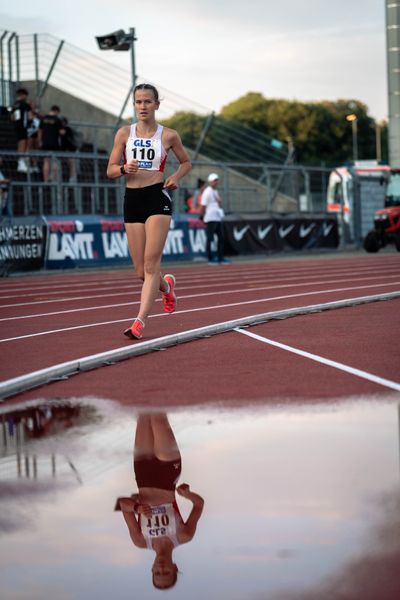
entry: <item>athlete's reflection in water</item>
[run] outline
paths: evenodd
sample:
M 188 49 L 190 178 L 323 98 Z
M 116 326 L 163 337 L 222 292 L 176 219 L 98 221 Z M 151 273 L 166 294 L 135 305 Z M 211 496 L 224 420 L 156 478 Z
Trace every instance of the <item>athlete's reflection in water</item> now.
M 153 582 L 155 587 L 163 589 L 170 588 L 177 582 L 178 567 L 173 561 L 173 550 L 176 546 L 190 541 L 194 536 L 198 521 L 202 513 L 204 502 L 199 495 L 191 491 L 189 485 L 184 483 L 176 487 L 181 471 L 181 457 L 178 446 L 166 414 L 143 414 L 138 417 L 134 453 L 134 470 L 139 493 L 129 498 L 118 498 L 117 505 L 122 511 L 133 542 L 137 547 L 153 549 L 156 555 L 152 568 Z M 186 522 L 183 521 L 176 501 L 175 492 L 191 501 L 194 505 Z

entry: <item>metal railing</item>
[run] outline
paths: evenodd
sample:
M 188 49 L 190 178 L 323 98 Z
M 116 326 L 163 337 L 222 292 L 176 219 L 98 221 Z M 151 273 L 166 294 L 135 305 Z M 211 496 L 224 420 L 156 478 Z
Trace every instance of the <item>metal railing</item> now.
M 8 214 L 16 216 L 36 214 L 105 214 L 114 215 L 123 213 L 124 178 L 109 180 L 106 174 L 108 156 L 104 154 L 77 152 L 72 153 L 33 151 L 28 154 L 21 154 L 15 151 L 0 150 L 0 169 L 4 176 L 11 180 L 8 190 Z M 219 188 L 226 213 L 320 213 L 326 211 L 327 186 L 330 170 L 325 168 L 255 163 L 196 161 L 190 173 L 182 180 L 180 188 L 172 193 L 175 212 L 185 212 L 187 208 L 187 199 L 192 196 L 198 186 L 198 179 L 206 180 L 211 171 L 219 173 L 220 179 Z M 43 164 L 46 159 L 50 164 L 50 177 L 48 181 L 43 181 Z M 176 160 L 168 160 L 166 177 L 177 168 Z

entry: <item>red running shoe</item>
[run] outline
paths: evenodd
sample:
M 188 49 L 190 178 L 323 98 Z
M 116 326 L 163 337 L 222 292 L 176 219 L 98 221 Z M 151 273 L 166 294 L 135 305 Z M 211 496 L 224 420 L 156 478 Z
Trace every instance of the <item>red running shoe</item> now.
M 164 312 L 171 313 L 175 311 L 177 303 L 177 299 L 175 294 L 174 289 L 176 282 L 174 275 L 170 274 L 166 274 L 163 279 L 168 283 L 170 288 L 168 293 L 163 293 L 163 298 Z
M 138 318 L 136 318 L 131 327 L 127 329 L 124 331 L 124 335 L 130 338 L 131 339 L 138 339 L 142 338 L 143 331 L 145 326 L 142 320 Z

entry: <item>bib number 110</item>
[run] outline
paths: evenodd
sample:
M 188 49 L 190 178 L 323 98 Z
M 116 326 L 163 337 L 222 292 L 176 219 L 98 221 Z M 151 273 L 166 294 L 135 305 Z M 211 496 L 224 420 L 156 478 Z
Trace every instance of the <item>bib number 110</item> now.
M 152 148 L 133 148 L 132 152 L 134 161 L 135 160 L 146 160 L 150 161 L 154 160 L 155 156 L 155 150 Z

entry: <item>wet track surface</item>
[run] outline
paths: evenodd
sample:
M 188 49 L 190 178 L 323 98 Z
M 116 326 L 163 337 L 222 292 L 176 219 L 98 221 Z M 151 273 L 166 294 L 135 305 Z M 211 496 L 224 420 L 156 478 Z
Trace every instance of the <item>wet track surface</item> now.
M 204 510 L 192 541 L 174 549 L 174 559 L 179 569 L 178 582 L 168 594 L 175 598 L 242 600 L 246 598 L 278 599 L 339 598 L 393 599 L 399 596 L 399 406 L 392 396 L 315 405 L 306 409 L 303 405 L 260 407 L 228 411 L 216 408 L 169 412 L 168 417 L 182 457 L 181 482 L 185 482 L 204 499 Z M 120 512 L 114 512 L 115 499 L 137 491 L 131 462 L 137 418 L 136 411 L 111 404 L 82 400 L 78 403 L 35 404 L 22 412 L 16 405 L 13 411 L 2 409 L 3 425 L 1 468 L 2 598 L 128 598 L 153 598 L 161 594 L 151 583 L 152 551 L 135 547 Z M 190 511 L 190 501 L 180 497 L 178 501 L 185 519 Z
M 155 553 L 133 545 L 122 511 L 114 511 L 117 498 L 137 492 L 132 454 L 141 418 L 155 420 L 160 411 L 167 416 L 182 458 L 182 472 L 177 484 L 186 483 L 204 499 L 204 508 L 192 540 L 175 548 L 173 555 L 179 571 L 176 586 L 163 593 L 179 600 L 396 600 L 400 595 L 400 459 L 399 455 L 400 425 L 400 302 L 398 298 L 264 322 L 135 357 L 22 392 L 0 404 L 2 426 L 0 448 L 0 523 L 2 575 L 1 596 L 6 600 L 154 598 L 161 594 L 152 584 L 151 569 Z M 179 305 L 176 314 L 165 315 L 158 300 L 145 328 L 146 341 L 254 314 L 400 291 L 400 254 L 390 253 L 377 256 L 360 255 L 234 263 L 225 267 L 171 267 L 178 280 Z M 127 341 L 121 333 L 137 312 L 140 288 L 129 270 L 10 278 L 0 283 L 0 377 L 2 381 L 69 360 L 140 343 Z M 184 522 L 190 516 L 192 501 L 176 495 Z

